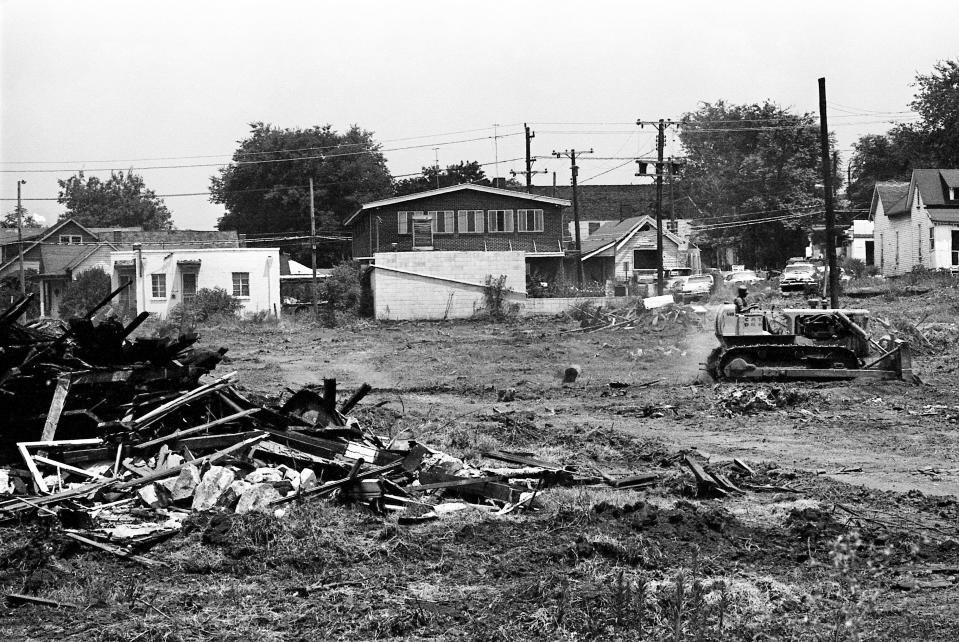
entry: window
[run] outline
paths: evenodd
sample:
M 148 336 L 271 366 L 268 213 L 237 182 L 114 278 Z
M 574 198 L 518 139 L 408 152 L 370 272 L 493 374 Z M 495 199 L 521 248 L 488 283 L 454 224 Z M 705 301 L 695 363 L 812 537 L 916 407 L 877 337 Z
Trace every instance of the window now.
M 923 260 L 922 245 L 922 228 L 921 224 L 917 224 L 917 241 L 918 261 L 921 265 Z
M 895 234 L 895 264 L 898 266 L 900 259 L 900 247 L 899 249 L 900 242 L 900 232 L 897 231 Z
M 195 299 L 197 287 L 197 274 L 194 272 L 184 272 L 181 276 L 183 301 L 189 304 Z
M 951 256 L 952 266 L 959 266 L 959 231 L 953 230 L 951 233 Z
M 884 251 L 885 247 L 884 242 L 884 234 L 880 233 L 880 242 L 879 246 L 880 252 L 880 259 L 879 266 L 880 264 L 880 269 L 884 268 Z
M 951 190 L 951 200 L 959 200 L 959 187 L 952 187 Z
M 460 210 L 457 212 L 458 224 L 458 233 L 484 233 L 484 210 Z
M 488 228 L 490 232 L 513 232 L 513 210 L 489 210 L 488 215 Z
M 521 209 L 517 211 L 517 221 L 518 231 L 523 232 L 542 232 L 544 229 L 543 209 Z
M 82 236 L 78 235 L 59 235 L 59 244 L 66 244 L 77 245 L 82 244 Z
M 930 254 L 935 248 L 935 228 L 930 226 L 929 231 L 929 244 Z
M 666 230 L 671 233 L 676 234 L 678 233 L 678 221 L 667 221 Z
M 152 298 L 159 299 L 166 298 L 166 274 L 151 274 Z
M 429 211 L 428 214 L 432 221 L 432 232 L 435 234 L 451 234 L 455 231 L 454 227 L 455 223 L 454 212 L 451 210 L 446 210 L 442 211 Z
M 235 297 L 250 297 L 249 280 L 249 272 L 232 272 L 232 295 Z

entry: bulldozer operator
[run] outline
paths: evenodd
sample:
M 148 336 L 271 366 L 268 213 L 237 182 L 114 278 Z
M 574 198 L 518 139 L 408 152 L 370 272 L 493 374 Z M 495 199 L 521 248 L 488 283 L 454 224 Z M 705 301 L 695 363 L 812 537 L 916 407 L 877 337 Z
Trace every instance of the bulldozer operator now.
M 744 285 L 739 285 L 737 289 L 738 296 L 734 299 L 735 313 L 740 314 L 754 310 L 758 307 L 756 304 L 748 305 L 748 288 Z

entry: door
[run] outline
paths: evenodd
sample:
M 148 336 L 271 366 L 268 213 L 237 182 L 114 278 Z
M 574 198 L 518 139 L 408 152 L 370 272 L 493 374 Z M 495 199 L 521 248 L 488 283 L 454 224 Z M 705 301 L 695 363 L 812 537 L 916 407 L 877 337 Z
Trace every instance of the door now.
M 193 302 L 195 298 L 197 289 L 197 273 L 193 272 L 185 272 L 181 274 L 181 290 L 184 304 L 190 306 Z
M 135 267 L 129 267 L 128 269 L 117 269 L 117 279 L 120 285 L 128 283 L 133 283 L 121 292 L 119 296 L 118 304 L 123 315 L 131 317 L 137 315 L 137 287 L 135 281 Z

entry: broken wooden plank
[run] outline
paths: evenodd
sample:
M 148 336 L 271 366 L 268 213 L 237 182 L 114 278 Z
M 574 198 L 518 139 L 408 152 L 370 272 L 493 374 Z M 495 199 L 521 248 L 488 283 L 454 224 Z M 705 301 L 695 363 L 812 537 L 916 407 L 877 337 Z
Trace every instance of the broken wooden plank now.
M 223 448 L 250 438 L 261 433 L 261 431 L 254 430 L 245 432 L 213 435 L 204 435 L 179 439 L 171 443 L 174 449 L 185 446 L 193 452 L 205 450 Z
M 69 602 L 47 599 L 29 595 L 22 594 L 10 593 L 5 596 L 6 601 L 12 605 L 33 604 L 58 608 L 80 609 L 80 606 Z
M 37 490 L 42 493 L 49 493 L 50 491 L 26 446 L 24 443 L 18 443 L 17 447 L 32 477 Z
M 340 409 L 340 414 L 347 415 L 373 388 L 367 383 L 363 383 L 359 389 L 353 393 L 353 394 L 347 401 L 343 403 Z
M 528 466 L 542 468 L 549 470 L 568 470 L 567 468 L 559 464 L 544 461 L 520 455 L 499 451 L 492 451 L 490 452 L 483 452 L 481 456 L 496 460 Z
M 133 420 L 132 425 L 135 430 L 140 430 L 160 419 L 174 409 L 217 391 L 224 386 L 237 375 L 237 371 L 233 371 L 211 382 L 198 387 L 181 395 L 176 398 Z
M 491 499 L 509 504 L 517 503 L 522 493 L 526 492 L 526 488 L 517 488 L 501 482 L 485 482 L 480 484 L 472 484 L 458 487 L 454 487 L 458 494 L 486 499 Z M 424 485 L 461 480 L 464 478 L 440 471 L 420 471 L 419 481 Z
M 695 477 L 697 485 L 697 493 L 702 496 L 716 495 L 725 496 L 729 492 L 722 488 L 714 478 L 708 474 L 698 462 L 686 453 L 683 458 L 683 463 L 688 467 Z
M 132 553 L 124 548 L 90 539 L 76 533 L 69 531 L 64 531 L 64 535 L 76 541 L 121 557 L 132 560 L 149 567 L 167 567 L 168 565 L 162 561 L 156 560 Z
M 70 374 L 62 374 L 58 378 L 41 436 L 41 441 L 53 441 L 59 421 L 71 386 L 72 378 Z
M 422 491 L 451 488 L 458 488 L 479 485 L 490 482 L 499 482 L 504 481 L 507 477 L 498 476 L 489 476 L 470 478 L 459 478 L 451 480 L 426 484 L 422 484 L 408 487 L 410 491 Z
M 181 438 L 200 433 L 210 428 L 230 422 L 250 415 L 258 411 L 258 407 L 253 409 L 242 410 L 231 415 L 214 420 L 196 427 L 177 431 L 162 437 L 134 445 L 133 450 L 144 450 L 171 441 L 175 441 Z
M 751 476 L 755 476 L 755 473 L 752 468 L 747 465 L 746 463 L 739 459 L 733 458 L 734 465 L 741 469 L 746 475 Z

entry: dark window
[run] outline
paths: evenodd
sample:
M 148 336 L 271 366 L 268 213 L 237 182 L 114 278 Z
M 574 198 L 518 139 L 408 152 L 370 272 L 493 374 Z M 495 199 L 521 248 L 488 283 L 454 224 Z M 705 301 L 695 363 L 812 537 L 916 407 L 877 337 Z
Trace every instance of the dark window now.
M 186 272 L 181 275 L 182 283 L 182 290 L 183 302 L 190 303 L 195 299 L 197 288 L 197 274 L 193 272 Z
M 951 266 L 959 266 L 959 231 L 951 231 Z

